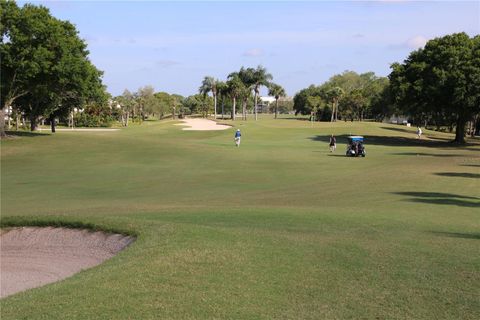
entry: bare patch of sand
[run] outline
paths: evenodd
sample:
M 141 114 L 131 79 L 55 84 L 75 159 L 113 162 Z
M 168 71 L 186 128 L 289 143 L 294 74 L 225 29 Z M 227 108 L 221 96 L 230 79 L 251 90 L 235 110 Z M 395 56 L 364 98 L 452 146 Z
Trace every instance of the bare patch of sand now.
M 22 291 L 58 281 L 86 269 L 97 265 L 112 257 L 134 241 L 133 237 L 117 234 L 111 234 L 86 230 L 49 227 L 45 228 L 33 227 L 24 227 L 4 230 L 0 233 L 0 298 Z
M 184 123 L 176 124 L 174 125 L 184 126 L 188 126 L 187 128 L 183 128 L 182 130 L 191 131 L 201 131 L 220 130 L 224 130 L 232 128 L 231 126 L 222 124 L 218 124 L 217 122 L 211 120 L 205 119 L 200 119 L 197 118 L 193 119 L 186 119 L 180 120 Z

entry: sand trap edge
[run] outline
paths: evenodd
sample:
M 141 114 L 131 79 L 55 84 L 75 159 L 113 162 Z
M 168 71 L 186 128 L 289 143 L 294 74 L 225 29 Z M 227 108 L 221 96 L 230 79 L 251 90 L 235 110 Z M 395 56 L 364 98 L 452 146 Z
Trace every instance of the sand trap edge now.
M 79 272 L 99 265 L 125 249 L 136 240 L 136 236 L 81 228 L 72 228 L 52 226 L 35 227 L 37 226 L 4 226 L 0 230 L 0 298 L 4 298 L 19 292 L 39 287 L 65 279 Z

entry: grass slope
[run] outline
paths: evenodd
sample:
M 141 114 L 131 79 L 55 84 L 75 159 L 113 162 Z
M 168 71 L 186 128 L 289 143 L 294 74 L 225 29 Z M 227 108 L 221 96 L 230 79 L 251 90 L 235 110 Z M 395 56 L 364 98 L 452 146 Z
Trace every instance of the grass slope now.
M 1 211 L 3 225 L 26 224 L 86 225 L 92 228 L 116 230 L 138 235 L 138 240 L 128 249 L 104 264 L 57 283 L 15 295 L 0 301 L 2 319 L 168 318 L 243 319 L 478 319 L 480 315 L 480 145 L 477 140 L 464 147 L 456 147 L 447 142 L 451 135 L 426 131 L 426 140 L 416 141 L 413 128 L 375 123 L 312 123 L 291 119 L 235 122 L 242 131 L 242 147 L 234 148 L 233 130 L 209 132 L 186 132 L 173 125 L 173 121 L 151 122 L 117 132 L 40 134 L 2 141 Z M 345 137 L 350 134 L 366 135 L 367 158 L 344 158 Z M 338 150 L 333 154 L 328 153 L 328 137 L 332 132 L 338 136 Z

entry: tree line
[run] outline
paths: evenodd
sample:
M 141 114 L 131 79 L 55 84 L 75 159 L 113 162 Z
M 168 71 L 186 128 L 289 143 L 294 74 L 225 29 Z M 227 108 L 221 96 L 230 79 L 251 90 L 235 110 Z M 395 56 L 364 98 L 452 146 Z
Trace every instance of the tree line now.
M 5 118 L 4 111 L 8 112 L 9 128 L 12 115 L 16 125 L 29 121 L 31 130 L 35 130 L 40 120 L 48 120 L 55 132 L 56 119 L 62 119 L 72 125 L 93 126 L 106 125 L 118 120 L 126 127 L 130 121 L 142 121 L 149 117 L 161 119 L 167 116 L 177 117 L 195 113 L 206 116 L 213 111 L 214 119 L 220 114 L 230 113 L 231 120 L 237 120 L 237 113 L 246 121 L 248 111 L 258 117 L 258 100 L 261 87 L 265 87 L 275 99 L 274 113 L 276 119 L 280 108 L 279 101 L 287 95 L 282 86 L 274 83 L 272 75 L 263 67 L 241 67 L 239 71 L 232 72 L 222 81 L 209 76 L 204 77 L 197 93 L 188 97 L 156 91 L 150 86 L 146 86 L 133 93 L 126 89 L 121 96 L 112 98 L 102 83 L 102 72 L 91 63 L 85 41 L 80 38 L 74 24 L 54 18 L 46 7 L 29 4 L 19 7 L 12 1 L 0 0 L 0 46 L 1 66 L 0 89 L 1 110 L 0 117 L 0 134 L 4 136 Z M 455 142 L 465 143 L 465 135 L 479 133 L 480 127 L 480 36 L 469 37 L 466 33 L 457 33 L 428 41 L 425 47 L 414 51 L 401 63 L 392 63 L 389 77 L 380 77 L 371 72 L 359 74 L 353 71 L 347 71 L 333 76 L 326 82 L 318 86 L 312 85 L 298 92 L 293 98 L 293 108 L 296 114 L 310 115 L 313 120 L 326 121 L 374 119 L 380 121 L 392 115 L 407 116 L 414 124 L 455 130 Z
M 294 98 L 294 109 L 297 114 L 309 115 L 314 119 L 321 121 L 354 120 L 373 119 L 381 121 L 390 116 L 397 115 L 407 116 L 413 123 L 419 126 L 431 125 L 439 129 L 446 127 L 456 132 L 454 142 L 464 143 L 466 134 L 480 134 L 480 36 L 469 37 L 466 33 L 456 33 L 428 41 L 425 47 L 414 51 L 401 63 L 392 63 L 389 77 L 378 77 L 372 72 L 360 74 L 353 71 L 346 71 L 341 74 L 335 75 L 319 86 L 312 85 L 298 92 Z
M 335 75 L 324 83 L 318 86 L 312 85 L 298 92 L 294 97 L 294 109 L 296 114 L 309 115 L 314 119 L 320 121 L 329 121 L 333 122 L 341 119 L 347 121 L 359 120 L 383 117 L 389 111 L 383 110 L 384 98 L 384 91 L 388 85 L 388 79 L 384 77 L 378 77 L 372 72 L 360 74 L 353 71 L 346 71 L 341 74 Z

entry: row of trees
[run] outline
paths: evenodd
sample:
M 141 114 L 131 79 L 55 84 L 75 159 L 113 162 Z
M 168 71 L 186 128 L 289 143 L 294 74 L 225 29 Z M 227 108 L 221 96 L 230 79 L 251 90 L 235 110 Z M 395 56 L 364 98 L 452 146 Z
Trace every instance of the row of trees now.
M 298 92 L 294 97 L 294 109 L 297 114 L 310 115 L 317 120 L 328 121 L 337 121 L 338 119 L 349 120 L 369 118 L 379 116 L 379 110 L 384 98 L 384 91 L 388 84 L 388 79 L 383 77 L 378 77 L 372 72 L 362 74 L 358 74 L 353 71 L 345 71 L 344 73 L 333 76 L 326 82 L 318 86 L 311 85 L 311 86 Z
M 175 118 L 177 112 L 183 113 L 182 107 L 184 98 L 183 96 L 175 94 L 169 94 L 165 92 L 156 92 L 152 86 L 147 85 L 132 93 L 128 89 L 124 90 L 123 94 L 112 99 L 112 103 L 113 107 L 121 110 L 121 121 L 124 126 L 128 126 L 130 119 L 137 121 L 143 121 L 149 116 L 157 118 L 161 120 L 168 114 L 170 114 Z
M 2 110 L 0 117 L 0 133 L 4 136 L 5 118 L 4 111 L 12 109 L 18 118 L 21 114 L 30 120 L 30 129 L 35 131 L 39 118 L 49 118 L 52 125 L 52 131 L 55 131 L 55 117 L 68 116 L 74 108 L 82 108 L 94 105 L 105 105 L 109 99 L 101 80 L 102 74 L 89 60 L 86 43 L 78 37 L 78 32 L 72 23 L 54 18 L 46 7 L 27 4 L 20 8 L 14 1 L 0 0 L 0 37 L 1 79 L 0 86 Z
M 411 116 L 419 123 L 432 123 L 438 126 L 442 125 L 455 126 L 455 142 L 464 143 L 466 123 L 470 123 L 472 128 L 469 133 L 473 134 L 478 130 L 477 126 L 480 120 L 480 36 L 470 37 L 465 33 L 457 33 L 428 41 L 424 48 L 412 52 L 403 63 L 394 63 L 391 67 L 389 93 L 392 103 L 402 112 Z
M 433 125 L 439 128 L 444 126 L 455 129 L 455 142 L 464 143 L 467 126 L 471 135 L 479 131 L 480 119 L 480 36 L 470 37 L 465 33 L 458 33 L 431 40 L 424 47 L 411 53 L 403 63 L 394 63 L 391 67 L 392 71 L 388 77 L 378 77 L 372 72 L 358 74 L 350 70 L 334 76 L 320 86 L 313 85 L 298 92 L 294 98 L 294 109 L 297 114 L 311 115 L 318 120 L 329 121 L 363 119 L 367 117 L 371 119 L 382 120 L 394 114 L 406 116 L 417 125 Z
M 285 90 L 279 85 L 272 82 L 273 77 L 264 67 L 260 66 L 256 68 L 247 68 L 243 67 L 237 72 L 233 72 L 229 74 L 226 81 L 221 81 L 207 75 L 203 80 L 198 92 L 205 96 L 211 92 L 213 99 L 214 118 L 217 118 L 217 102 L 221 99 L 222 107 L 222 117 L 224 112 L 224 108 L 227 100 L 230 99 L 232 103 L 231 110 L 231 116 L 232 120 L 236 120 L 237 107 L 237 103 L 240 103 L 242 108 L 242 119 L 247 120 L 247 112 L 248 102 L 252 97 L 253 92 L 253 112 L 257 121 L 258 117 L 258 99 L 261 87 L 267 87 L 269 90 L 269 95 L 274 96 L 276 101 L 275 108 L 275 118 L 277 118 L 278 112 L 278 102 L 280 98 L 286 96 Z

